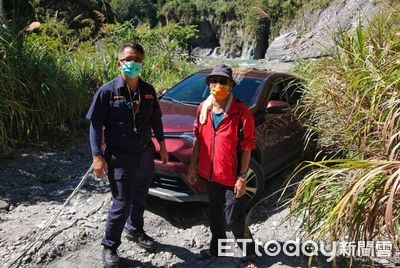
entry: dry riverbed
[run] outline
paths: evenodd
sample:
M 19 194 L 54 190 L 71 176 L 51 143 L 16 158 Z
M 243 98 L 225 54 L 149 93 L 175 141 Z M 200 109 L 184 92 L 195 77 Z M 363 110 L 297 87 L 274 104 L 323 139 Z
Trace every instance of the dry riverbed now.
M 61 146 L 54 146 L 47 144 L 23 147 L 16 150 L 7 158 L 2 160 L 0 172 L 0 198 L 10 206 L 0 211 L 0 259 L 1 267 L 7 267 L 40 232 L 46 227 L 46 223 L 56 214 L 78 183 L 90 164 L 90 154 L 87 139 L 82 138 Z M 156 252 L 147 252 L 123 237 L 122 244 L 119 250 L 122 259 L 120 267 L 243 267 L 243 262 L 240 257 L 225 257 L 203 261 L 198 258 L 199 251 L 208 246 L 210 235 L 207 219 L 207 204 L 199 203 L 190 203 L 180 204 L 149 197 L 147 210 L 145 214 L 146 231 L 159 242 Z M 43 236 L 20 260 L 18 267 L 101 267 L 101 250 L 100 241 L 104 230 L 107 211 L 110 204 L 110 192 L 107 184 L 90 177 L 86 184 L 64 209 L 57 219 Z M 250 221 L 250 228 L 255 238 L 263 242 L 275 240 L 282 244 L 286 241 L 295 239 L 299 234 L 300 221 L 296 220 L 281 222 L 288 212 L 287 208 L 277 208 L 274 204 L 275 199 L 271 197 L 255 208 Z M 306 257 L 288 257 L 282 254 L 272 257 L 265 254 L 259 258 L 259 267 L 307 267 Z M 277 176 L 267 184 L 266 195 L 270 193 L 290 174 L 289 170 Z M 322 262 L 316 266 L 331 266 Z M 235 248 L 236 256 L 241 253 Z
M 79 139 L 67 145 L 54 147 L 48 144 L 29 146 L 18 149 L 10 156 L 2 161 L 0 175 L 0 198 L 8 204 L 10 208 L 1 210 L 0 217 L 0 262 L 6 266 L 20 254 L 24 248 L 46 227 L 46 223 L 58 212 L 64 202 L 78 183 L 90 164 L 90 155 L 86 139 Z M 225 257 L 218 260 L 199 261 L 198 256 L 199 251 L 207 246 L 210 238 L 210 233 L 207 221 L 207 204 L 199 203 L 178 204 L 161 200 L 157 198 L 149 197 L 147 210 L 145 214 L 146 231 L 160 243 L 156 252 L 146 252 L 125 238 L 119 250 L 122 258 L 122 267 L 170 267 L 174 266 L 191 267 L 238 267 L 243 264 L 238 257 Z M 101 249 L 100 242 L 104 229 L 107 212 L 110 202 L 110 192 L 107 184 L 96 180 L 91 176 L 81 190 L 63 210 L 61 214 L 39 241 L 21 259 L 19 267 L 101 267 Z M 281 224 L 280 220 L 288 211 L 267 211 L 265 206 L 261 205 L 255 211 L 250 227 L 255 236 L 261 240 L 276 238 L 281 241 L 292 238 L 299 224 L 296 222 Z M 302 267 L 306 264 L 301 259 L 277 257 L 261 257 L 259 262 L 266 266 L 289 267 Z

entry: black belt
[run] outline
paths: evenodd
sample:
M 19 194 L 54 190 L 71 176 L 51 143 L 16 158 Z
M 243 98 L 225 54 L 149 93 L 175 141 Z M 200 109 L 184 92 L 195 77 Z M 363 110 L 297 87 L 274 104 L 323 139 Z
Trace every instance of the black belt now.
M 125 146 L 117 145 L 107 145 L 108 148 L 112 151 L 129 152 L 140 152 L 144 149 L 148 147 L 151 143 L 152 142 L 148 142 L 148 143 L 141 145 L 134 146 L 124 145 Z

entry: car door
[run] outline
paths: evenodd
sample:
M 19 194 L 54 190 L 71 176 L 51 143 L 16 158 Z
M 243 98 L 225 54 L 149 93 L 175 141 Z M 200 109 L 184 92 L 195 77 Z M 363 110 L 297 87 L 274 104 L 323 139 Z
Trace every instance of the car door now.
M 266 82 L 266 93 L 262 104 L 263 106 L 258 113 L 258 121 L 256 116 L 256 121 L 262 122 L 257 124 L 256 131 L 257 141 L 262 149 L 261 156 L 265 174 L 268 177 L 280 170 L 301 156 L 303 142 L 302 141 L 302 131 L 299 123 L 294 114 L 293 109 L 299 96 L 298 85 L 293 77 L 282 75 L 278 75 Z M 263 121 L 259 119 L 261 113 Z

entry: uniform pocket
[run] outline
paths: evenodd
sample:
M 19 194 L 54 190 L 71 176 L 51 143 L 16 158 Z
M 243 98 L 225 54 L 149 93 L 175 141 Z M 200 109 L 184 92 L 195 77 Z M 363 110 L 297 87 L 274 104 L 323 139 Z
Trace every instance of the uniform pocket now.
M 141 105 L 148 106 L 153 106 L 154 104 L 154 100 L 152 99 L 148 99 L 144 100 L 141 100 Z
M 105 159 L 108 165 L 113 168 L 117 168 L 134 169 L 139 167 L 140 163 L 140 153 L 126 153 L 126 152 L 106 150 L 105 155 Z
M 127 107 L 127 102 L 124 100 L 116 100 L 117 101 L 113 101 L 111 104 L 112 107 L 117 108 L 122 108 Z

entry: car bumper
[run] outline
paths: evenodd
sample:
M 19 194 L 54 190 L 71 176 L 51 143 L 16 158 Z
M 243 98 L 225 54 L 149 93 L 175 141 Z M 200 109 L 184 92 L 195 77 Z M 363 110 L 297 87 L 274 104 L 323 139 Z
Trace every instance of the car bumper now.
M 165 142 L 169 152 L 169 162 L 165 165 L 160 161 L 160 157 L 158 153 L 160 148 L 158 142 L 157 143 L 153 137 L 153 143 L 155 144 L 156 152 L 154 163 L 155 163 L 155 173 L 149 190 L 149 194 L 160 198 L 166 200 L 177 202 L 189 202 L 193 201 L 208 202 L 208 197 L 206 193 L 205 184 L 201 182 L 192 185 L 186 182 L 186 175 L 192 152 L 192 142 L 190 136 L 181 134 L 177 135 L 165 134 Z
M 190 194 L 182 192 L 175 191 L 167 189 L 157 187 L 155 188 L 150 188 L 149 190 L 149 194 L 165 200 L 177 202 L 207 202 L 208 198 L 206 194 Z

